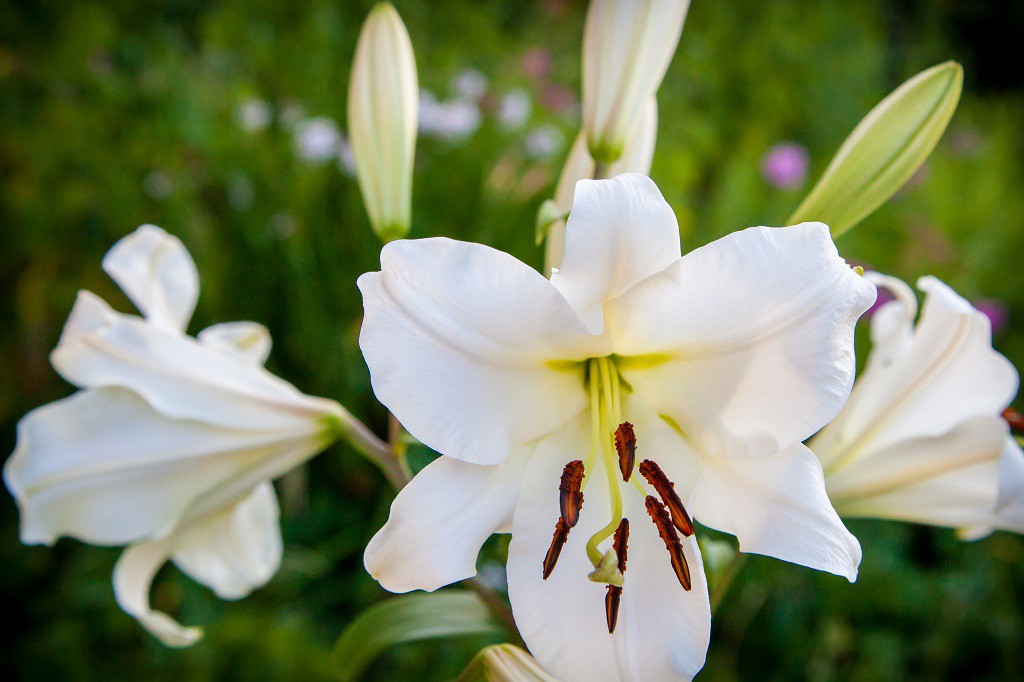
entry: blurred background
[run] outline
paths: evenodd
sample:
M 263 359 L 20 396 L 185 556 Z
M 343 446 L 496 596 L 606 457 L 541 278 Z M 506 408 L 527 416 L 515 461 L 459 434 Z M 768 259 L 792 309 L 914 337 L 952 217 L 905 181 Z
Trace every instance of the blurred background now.
M 141 223 L 156 223 L 182 238 L 197 260 L 203 287 L 193 331 L 215 322 L 249 318 L 268 324 L 276 344 L 269 367 L 308 393 L 333 397 L 382 434 L 386 415 L 374 399 L 356 342 L 361 308 L 354 279 L 377 266 L 378 245 L 362 209 L 344 131 L 347 78 L 356 37 L 371 2 L 335 0 L 177 0 L 86 2 L 1 0 L 0 22 L 0 451 L 12 452 L 18 417 L 35 406 L 71 393 L 46 362 L 78 289 L 87 287 L 126 312 L 132 307 L 99 267 L 103 253 Z M 1024 3 L 969 0 L 694 0 L 677 53 L 660 91 L 660 130 L 652 174 L 678 215 L 685 247 L 696 247 L 737 228 L 783 222 L 857 121 L 883 96 L 912 74 L 951 57 L 965 64 L 966 90 L 957 115 L 934 155 L 902 192 L 838 243 L 845 257 L 903 277 L 937 274 L 991 315 L 997 348 L 1024 367 L 1024 77 L 1018 50 L 1024 38 Z M 109 575 L 119 551 L 62 540 L 53 549 L 19 545 L 14 501 L 0 494 L 0 598 L 7 624 L 0 638 L 0 679 L 332 679 L 331 647 L 340 632 L 361 610 L 387 596 L 362 568 L 361 550 L 386 517 L 392 494 L 381 474 L 346 445 L 337 445 L 280 484 L 284 508 L 285 564 L 271 583 L 240 603 L 223 602 L 170 567 L 159 574 L 153 604 L 207 630 L 206 639 L 188 651 L 165 650 L 114 605 Z M 858 583 L 754 556 L 716 617 L 704 680 L 757 679 L 860 680 L 1017 679 L 1024 666 L 1024 539 L 1003 533 L 969 545 L 948 531 L 884 522 L 853 522 L 865 552 Z M 579 123 L 579 56 L 585 3 L 580 0 L 395 0 L 415 45 L 423 94 L 414 194 L 414 237 L 441 235 L 488 243 L 539 267 L 543 251 L 533 243 L 535 209 L 550 194 Z M 502 639 L 477 637 L 402 645 L 373 663 L 368 679 L 446 680 L 455 677 L 481 645 Z M 503 541 L 496 537 L 481 556 L 481 575 L 501 590 Z M 418 467 L 432 454 L 415 452 Z

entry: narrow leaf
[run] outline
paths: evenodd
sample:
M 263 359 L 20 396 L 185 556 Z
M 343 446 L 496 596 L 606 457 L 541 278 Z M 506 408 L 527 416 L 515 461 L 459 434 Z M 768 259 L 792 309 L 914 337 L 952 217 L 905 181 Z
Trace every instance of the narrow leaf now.
M 876 106 L 858 125 L 844 142 L 819 181 L 789 219 L 788 224 L 819 220 L 829 225 L 834 238 L 844 233 L 869 215 L 904 185 L 930 155 L 946 128 L 957 106 L 962 89 L 963 71 L 959 64 L 950 61 L 931 68 L 908 80 Z
M 503 630 L 491 617 L 486 607 L 474 593 L 464 591 L 451 590 L 436 593 L 400 595 L 386 600 L 362 612 L 344 631 L 335 644 L 332 657 L 338 677 L 345 681 L 357 679 L 375 658 L 389 648 L 398 644 L 439 637 L 482 634 L 500 634 Z

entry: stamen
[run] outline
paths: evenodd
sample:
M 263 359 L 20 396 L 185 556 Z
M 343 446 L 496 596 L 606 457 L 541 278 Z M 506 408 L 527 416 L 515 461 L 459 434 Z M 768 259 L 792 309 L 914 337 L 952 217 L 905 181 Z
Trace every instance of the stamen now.
M 555 531 L 550 545 L 543 562 L 543 579 L 547 579 L 552 572 L 558 559 L 563 546 L 566 543 L 570 528 L 561 517 L 557 520 Z
M 1024 434 L 1024 415 L 1011 407 L 1007 407 L 1002 413 L 1002 417 L 1007 423 L 1014 434 Z
M 577 524 L 584 499 L 581 487 L 584 474 L 584 463 L 580 460 L 573 460 L 565 465 L 561 478 L 559 487 L 560 493 L 560 506 L 561 518 L 568 527 L 572 528 Z
M 639 471 L 657 492 L 667 506 L 674 524 L 684 536 L 688 537 L 694 534 L 694 525 L 674 488 L 674 484 L 654 461 L 648 459 L 643 461 L 639 467 Z
M 618 568 L 620 572 L 624 573 L 626 569 L 627 553 L 627 547 L 629 531 L 629 522 L 627 518 L 623 518 L 614 534 L 613 543 L 613 547 L 618 563 Z
M 646 501 L 646 509 L 654 522 L 670 556 L 672 566 L 677 578 L 684 589 L 688 591 L 691 589 L 691 578 L 689 568 L 675 527 L 664 505 L 652 496 L 647 496 Z
M 634 468 L 636 451 L 636 438 L 633 426 L 630 422 L 622 422 L 618 427 L 615 433 L 615 447 L 618 455 L 620 471 L 625 482 L 629 481 Z
M 611 585 L 607 585 L 607 590 L 605 600 L 606 620 L 609 634 L 613 633 L 616 626 L 622 592 L 622 587 Z

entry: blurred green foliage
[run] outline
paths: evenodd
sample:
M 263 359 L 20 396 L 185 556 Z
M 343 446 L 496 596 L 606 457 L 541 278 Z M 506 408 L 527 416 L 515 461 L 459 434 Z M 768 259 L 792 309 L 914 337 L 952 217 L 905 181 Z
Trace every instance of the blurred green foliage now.
M 203 288 L 194 330 L 217 321 L 253 318 L 270 326 L 276 345 L 269 367 L 310 393 L 336 398 L 382 434 L 386 414 L 374 400 L 356 342 L 360 312 L 355 277 L 376 267 L 378 248 L 359 200 L 356 183 L 335 160 L 316 165 L 297 156 L 292 121 L 297 112 L 343 121 L 347 73 L 359 26 L 371 3 L 336 0 L 181 0 L 78 2 L 1 0 L 0 10 L 0 425 L 2 447 L 13 451 L 15 423 L 27 410 L 70 392 L 46 363 L 77 289 L 90 288 L 125 311 L 131 307 L 98 266 L 105 249 L 142 222 L 157 223 L 183 239 L 198 262 Z M 839 242 L 844 255 L 906 278 L 936 273 L 968 297 L 1001 300 L 1011 317 L 995 344 L 1018 365 L 1024 362 L 1024 126 L 1024 81 L 1005 59 L 1007 40 L 1021 41 L 1021 11 L 973 2 L 791 0 L 694 1 L 679 50 L 660 91 L 660 135 L 652 174 L 677 212 L 687 247 L 698 246 L 739 227 L 781 223 L 802 198 L 802 189 L 776 190 L 759 172 L 762 153 L 780 140 L 795 140 L 810 151 L 812 181 L 859 119 L 899 82 L 928 66 L 953 57 L 966 65 L 966 93 L 952 126 L 929 163 L 904 191 Z M 13 501 L 0 501 L 0 593 L 8 625 L 1 644 L 0 677 L 7 679 L 330 679 L 330 648 L 345 624 L 386 595 L 363 570 L 360 550 L 385 519 L 392 494 L 377 470 L 340 444 L 284 483 L 286 562 L 269 585 L 241 603 L 224 603 L 169 568 L 154 588 L 154 604 L 208 630 L 206 640 L 187 651 L 164 650 L 113 604 L 109 575 L 118 551 L 62 541 L 53 548 L 21 547 Z M 945 531 L 884 522 L 855 522 L 865 555 L 858 584 L 755 556 L 716 619 L 705 679 L 1013 679 L 1024 664 L 1024 541 L 1006 533 L 969 545 Z M 539 267 L 542 251 L 533 244 L 534 212 L 552 190 L 566 146 L 575 132 L 583 1 L 396 0 L 416 47 L 421 84 L 442 99 L 454 97 L 452 80 L 471 67 L 489 79 L 480 128 L 465 140 L 421 139 L 415 175 L 413 236 L 444 235 L 491 244 Z M 372 679 L 451 679 L 491 637 L 398 646 L 370 669 Z M 499 122 L 502 96 L 522 88 L 535 104 L 521 129 Z M 264 129 L 239 126 L 240 106 L 256 101 L 271 115 Z M 505 542 L 491 541 L 481 559 L 493 569 Z

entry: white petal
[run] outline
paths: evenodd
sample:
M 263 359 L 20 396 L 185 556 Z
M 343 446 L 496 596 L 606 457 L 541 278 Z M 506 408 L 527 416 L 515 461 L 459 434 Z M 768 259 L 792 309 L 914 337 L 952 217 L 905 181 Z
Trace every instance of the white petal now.
M 6 484 L 17 499 L 21 512 L 21 536 L 25 543 L 52 543 L 58 536 L 70 536 L 97 544 L 121 544 L 168 532 L 184 520 L 202 516 L 246 495 L 257 483 L 281 475 L 317 452 L 324 445 L 315 430 L 294 433 L 269 430 L 236 430 L 188 420 L 169 419 L 129 390 L 115 388 L 80 392 L 68 398 L 33 410 L 19 423 L 17 448 L 3 469 Z
M 189 253 L 180 240 L 154 225 L 143 225 L 114 245 L 103 260 L 103 268 L 118 284 L 148 320 L 157 325 L 178 331 L 185 330 L 195 308 L 199 289 L 198 274 Z
M 388 522 L 371 540 L 364 553 L 364 563 L 369 573 L 388 591 L 402 593 L 417 589 L 430 591 L 475 575 L 477 556 L 484 541 L 496 532 L 508 532 L 521 482 L 522 472 L 528 452 L 515 454 L 507 463 L 490 466 L 471 464 L 443 456 L 428 465 L 401 491 L 393 503 Z
M 858 541 L 844 526 L 829 500 L 819 462 L 805 446 L 798 444 L 774 455 L 752 459 L 702 458 L 699 478 L 689 501 L 688 508 L 695 518 L 708 527 L 735 535 L 739 541 L 740 551 L 765 555 L 843 576 L 854 582 L 862 555 Z
M 1024 452 L 1012 436 L 1005 439 L 999 467 L 999 488 L 997 501 L 995 526 L 1001 529 L 1024 534 Z
M 149 593 L 155 575 L 167 560 L 171 550 L 171 539 L 133 545 L 122 553 L 114 569 L 113 584 L 117 603 L 125 612 L 133 617 L 148 631 L 168 647 L 180 648 L 192 645 L 202 637 L 203 629 L 195 627 L 183 627 L 167 614 L 150 608 Z
M 835 506 L 844 517 L 863 517 L 886 518 L 951 527 L 971 526 L 989 523 L 996 507 L 1000 461 L 1006 438 L 1006 425 L 997 417 L 975 417 L 942 434 L 906 439 L 884 448 L 869 450 L 828 474 L 828 489 Z
M 257 366 L 263 366 L 270 354 L 272 343 L 269 331 L 261 324 L 253 322 L 243 321 L 215 324 L 201 331 L 197 336 L 197 340 L 203 345 L 233 354 Z
M 841 415 L 816 438 L 812 447 L 829 472 L 868 451 L 883 449 L 914 438 L 939 436 L 963 421 L 978 416 L 993 417 L 1001 412 L 1017 391 L 1018 374 L 1011 364 L 992 348 L 989 319 L 935 278 L 922 278 L 918 286 L 928 293 L 912 341 L 900 358 L 883 367 L 878 363 L 870 364 L 871 370 L 863 374 Z
M 645 176 L 650 175 L 657 133 L 658 111 L 656 98 L 652 95 L 645 106 L 620 158 L 609 166 L 605 172 L 606 177 L 613 178 L 624 173 L 637 173 Z M 586 131 L 580 131 L 571 149 L 558 181 L 554 197 L 555 204 L 566 214 L 572 209 L 576 186 L 579 180 L 595 178 L 596 165 L 588 152 Z M 544 274 L 548 274 L 561 267 L 565 246 L 566 222 L 560 221 L 550 227 L 546 238 Z
M 606 306 L 615 352 L 624 358 L 617 363 L 625 379 L 659 411 L 675 420 L 705 454 L 768 455 L 807 438 L 838 412 L 849 393 L 854 374 L 853 330 L 857 318 L 874 301 L 875 288 L 851 270 L 838 254 L 825 225 L 811 223 L 785 228 L 749 228 L 689 253 L 659 274 L 649 277 Z
M 382 272 L 363 274 L 358 283 L 363 296 L 365 313 L 359 343 L 368 365 L 375 394 L 416 438 L 439 452 L 472 463 L 493 464 L 505 461 L 513 447 L 551 432 L 580 412 L 586 404 L 581 367 L 551 366 L 551 360 L 580 360 L 603 353 L 567 302 L 542 275 L 504 253 L 479 245 L 438 238 L 388 243 L 381 253 Z
M 679 231 L 675 215 L 652 180 L 642 175 L 627 173 L 610 180 L 581 180 L 576 186 L 572 209 L 567 222 L 564 254 L 559 271 L 550 280 L 572 304 L 593 331 L 598 334 L 603 328 L 602 305 L 644 278 L 665 268 L 680 257 Z
M 710 610 L 706 581 L 697 544 L 692 538 L 684 541 L 684 550 L 691 572 L 692 588 L 688 593 L 680 585 L 670 565 L 669 555 L 644 509 L 644 500 L 634 488 L 623 486 L 625 514 L 630 521 L 627 567 L 617 627 L 613 635 L 608 634 L 604 610 L 605 587 L 586 578 L 593 567 L 586 557 L 585 544 L 590 536 L 609 521 L 609 503 L 603 469 L 599 464 L 585 490 L 586 500 L 577 525 L 573 528 L 549 579 L 542 580 L 542 566 L 559 514 L 558 482 L 565 461 L 586 449 L 587 437 L 582 429 L 550 438 L 540 446 L 528 465 L 519 502 L 516 507 L 508 563 L 509 594 L 517 624 L 532 653 L 543 666 L 561 680 L 690 680 L 703 666 L 710 634 Z
M 336 412 L 336 405 L 330 401 L 305 396 L 294 387 L 236 353 L 230 354 L 202 344 L 187 336 L 155 327 L 136 317 L 111 313 L 107 323 L 86 333 L 65 334 L 51 356 L 51 363 L 65 379 L 81 388 L 125 387 L 141 395 L 158 410 L 170 416 L 198 420 L 227 427 L 264 429 L 295 428 L 323 414 Z M 82 295 L 74 311 L 85 305 L 94 307 L 93 297 Z M 89 319 L 101 319 L 96 314 Z
M 872 349 L 867 361 L 866 372 L 889 365 L 901 358 L 909 351 L 913 340 L 913 325 L 917 312 L 917 301 L 912 289 L 899 279 L 874 272 L 869 272 L 864 275 L 866 279 L 880 288 L 885 288 L 895 296 L 895 300 L 886 303 L 876 310 L 871 320 L 871 333 Z
M 78 292 L 75 303 L 63 329 L 57 346 L 72 345 L 80 342 L 91 334 L 117 320 L 119 316 L 106 302 L 91 292 L 82 290 Z
M 250 495 L 226 509 L 191 525 L 177 534 L 172 559 L 179 568 L 199 582 L 211 588 L 222 599 L 240 599 L 270 580 L 280 566 L 283 548 L 279 522 L 279 507 L 272 484 L 264 482 L 256 487 Z

